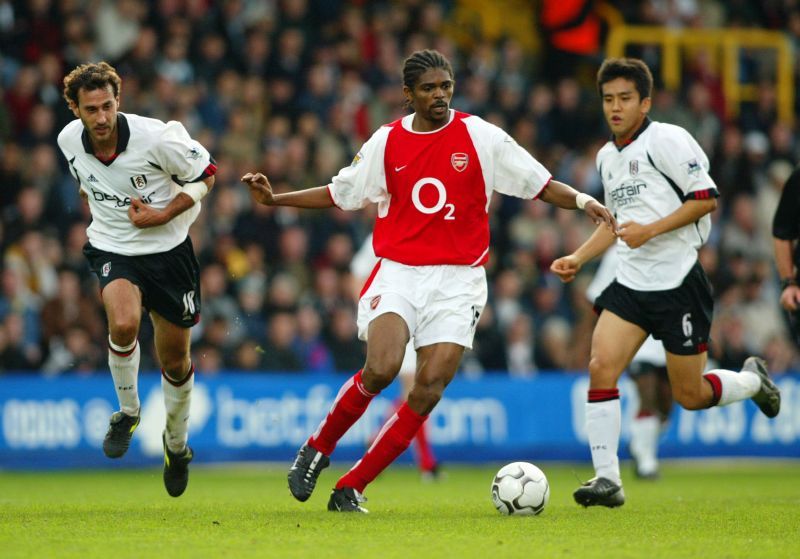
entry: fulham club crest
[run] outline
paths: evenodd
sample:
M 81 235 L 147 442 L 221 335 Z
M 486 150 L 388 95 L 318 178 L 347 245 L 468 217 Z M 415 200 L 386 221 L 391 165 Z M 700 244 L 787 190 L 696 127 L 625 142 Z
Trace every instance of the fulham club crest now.
M 453 153 L 451 156 L 451 163 L 454 169 L 458 172 L 463 172 L 467 167 L 469 160 L 468 155 L 465 153 L 458 152 L 460 153 Z
M 147 179 L 145 175 L 138 175 L 130 178 L 131 183 L 136 189 L 140 189 L 144 188 L 147 184 Z
M 639 171 L 638 160 L 633 160 L 629 162 L 629 167 L 630 175 L 633 177 L 637 176 Z

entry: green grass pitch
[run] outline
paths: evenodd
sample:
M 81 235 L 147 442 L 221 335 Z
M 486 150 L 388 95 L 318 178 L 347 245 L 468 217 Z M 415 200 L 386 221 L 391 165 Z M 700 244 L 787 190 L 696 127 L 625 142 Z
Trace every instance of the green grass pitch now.
M 668 463 L 659 482 L 624 480 L 628 501 L 622 509 L 584 509 L 574 504 L 570 494 L 577 485 L 576 476 L 590 477 L 589 465 L 539 463 L 551 482 L 551 501 L 540 517 L 503 517 L 492 506 L 488 488 L 498 465 L 448 468 L 445 481 L 425 484 L 411 467 L 392 467 L 367 489 L 369 515 L 344 515 L 326 512 L 328 492 L 341 470 L 326 469 L 314 496 L 306 503 L 296 503 L 287 492 L 284 468 L 273 465 L 193 467 L 188 493 L 176 500 L 163 490 L 160 469 L 29 473 L 0 472 L 0 556 L 6 559 L 27 557 L 180 558 L 225 557 L 404 558 L 605 558 L 800 558 L 800 462 L 746 462 L 733 460 L 696 463 Z

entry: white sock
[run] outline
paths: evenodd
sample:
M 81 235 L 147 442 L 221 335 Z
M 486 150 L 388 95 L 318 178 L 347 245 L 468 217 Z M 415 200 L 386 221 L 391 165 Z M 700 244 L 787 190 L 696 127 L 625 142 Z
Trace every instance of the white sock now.
M 162 369 L 162 377 L 161 381 L 166 412 L 166 443 L 171 452 L 181 454 L 185 448 L 188 438 L 188 424 L 191 402 L 191 394 L 194 381 L 194 366 L 192 364 L 188 377 L 177 387 L 166 375 Z
M 657 416 L 652 415 L 634 418 L 631 427 L 630 451 L 636 460 L 639 473 L 644 474 L 650 474 L 656 472 L 658 468 L 657 452 L 661 423 Z
M 621 478 L 617 453 L 619 442 L 621 423 L 621 410 L 619 398 L 611 400 L 598 402 L 587 402 L 586 407 L 586 430 L 591 450 L 592 460 L 597 477 L 603 477 L 621 485 Z
M 137 383 L 140 358 L 140 347 L 136 339 L 130 346 L 125 347 L 114 344 L 109 336 L 108 342 L 109 346 L 108 363 L 113 380 L 121 411 L 130 416 L 135 416 L 139 414 L 140 404 Z
M 720 399 L 717 405 L 722 406 L 743 400 L 751 398 L 758 393 L 761 387 L 761 382 L 759 376 L 752 371 L 744 370 L 737 372 L 719 369 L 708 371 L 707 375 L 715 375 L 719 378 L 722 390 L 721 391 Z

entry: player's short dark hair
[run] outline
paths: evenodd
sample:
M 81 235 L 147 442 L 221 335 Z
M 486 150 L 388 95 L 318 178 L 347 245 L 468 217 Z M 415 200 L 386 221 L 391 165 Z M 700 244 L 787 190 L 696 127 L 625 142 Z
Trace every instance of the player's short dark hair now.
M 109 64 L 105 62 L 81 64 L 70 72 L 64 79 L 64 86 L 63 95 L 67 102 L 71 101 L 78 105 L 78 93 L 81 88 L 90 91 L 97 89 L 104 89 L 110 85 L 115 98 L 119 96 L 121 85 L 121 79 L 114 68 Z
M 426 50 L 416 51 L 404 60 L 402 75 L 404 85 L 413 90 L 419 79 L 422 74 L 429 69 L 434 68 L 441 68 L 448 72 L 451 78 L 455 77 L 453 71 L 451 64 L 444 55 L 435 50 L 424 49 Z
M 618 78 L 623 78 L 634 83 L 641 100 L 652 96 L 653 78 L 650 69 L 642 60 L 634 58 L 608 58 L 602 64 L 597 75 L 597 86 L 599 94 L 602 96 L 602 86 L 606 83 L 614 80 Z

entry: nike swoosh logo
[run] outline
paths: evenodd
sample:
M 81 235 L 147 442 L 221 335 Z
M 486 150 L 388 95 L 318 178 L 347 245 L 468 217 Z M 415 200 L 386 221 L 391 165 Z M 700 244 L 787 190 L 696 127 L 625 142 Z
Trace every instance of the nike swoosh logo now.
M 395 172 L 399 172 L 400 171 L 406 167 L 407 167 L 407 164 L 399 167 L 396 167 L 394 168 Z

